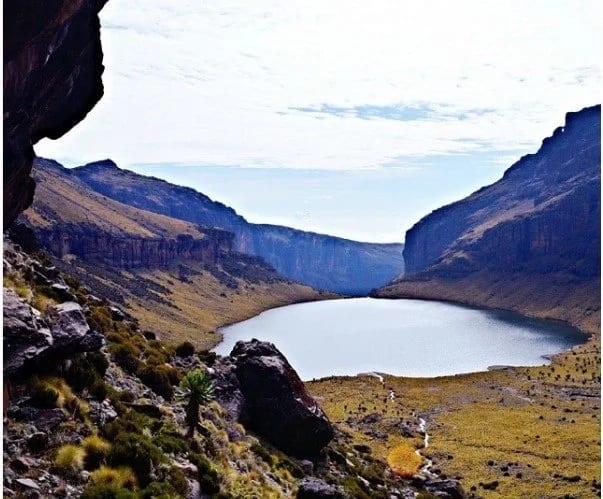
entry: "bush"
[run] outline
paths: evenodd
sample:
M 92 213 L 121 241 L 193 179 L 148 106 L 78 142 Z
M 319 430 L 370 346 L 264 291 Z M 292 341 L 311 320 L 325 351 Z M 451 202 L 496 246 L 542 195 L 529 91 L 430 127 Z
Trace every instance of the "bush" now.
M 198 480 L 201 490 L 204 494 L 215 494 L 219 492 L 220 488 L 220 478 L 218 472 L 210 461 L 203 455 L 194 453 L 189 456 L 189 460 L 198 468 Z
M 197 354 L 200 360 L 208 366 L 211 367 L 213 366 L 217 358 L 217 354 L 215 352 L 211 351 L 203 350 L 205 351 L 201 351 Z
M 110 310 L 106 307 L 102 306 L 95 306 L 91 307 L 91 311 L 88 317 L 88 322 L 91 328 L 100 332 L 105 333 L 112 329 L 112 321 L 111 314 Z
M 173 388 L 168 375 L 164 370 L 160 369 L 161 366 L 143 366 L 138 370 L 136 374 L 145 385 L 146 385 L 159 395 L 163 396 L 167 400 L 171 400 L 173 396 Z
M 103 466 L 90 474 L 90 482 L 96 485 L 113 485 L 122 488 L 134 489 L 136 486 L 136 477 L 133 471 L 128 467 L 112 468 Z
M 114 442 L 109 461 L 113 466 L 130 466 L 136 475 L 138 483 L 144 487 L 150 483 L 150 474 L 153 466 L 158 464 L 165 459 L 160 449 L 152 443 L 150 439 L 143 434 L 127 433 L 118 436 Z
M 260 458 L 271 466 L 274 464 L 274 458 L 263 446 L 256 442 L 251 445 L 250 450 L 260 457 Z
M 86 453 L 85 460 L 85 468 L 88 470 L 96 469 L 103 463 L 104 463 L 111 449 L 111 444 L 97 435 L 91 435 L 83 440 L 82 445 Z
M 131 374 L 134 374 L 141 368 L 142 364 L 138 357 L 139 351 L 136 347 L 129 343 L 127 344 L 122 344 L 112 345 L 110 348 L 114 361 L 127 372 Z
M 42 408 L 52 408 L 57 407 L 58 403 L 59 394 L 57 390 L 37 380 L 32 383 L 31 391 L 30 392 L 31 402 L 34 406 Z
M 100 379 L 99 375 L 93 364 L 88 361 L 84 356 L 76 356 L 73 360 L 66 374 L 66 380 L 72 388 L 80 393 L 83 389 L 91 387 L 96 381 Z
M 94 484 L 89 486 L 85 489 L 80 497 L 83 499 L 137 499 L 136 494 L 129 490 L 112 484 Z
M 86 358 L 89 362 L 94 368 L 101 378 L 104 376 L 109 366 L 109 362 L 105 354 L 101 352 L 91 352 L 86 355 Z
M 83 448 L 72 444 L 67 444 L 59 448 L 54 460 L 54 465 L 61 474 L 74 474 L 83 469 L 84 465 L 85 452 Z
M 175 354 L 179 357 L 183 358 L 184 357 L 188 357 L 194 355 L 195 351 L 195 347 L 192 343 L 188 341 L 185 341 L 181 343 L 175 348 Z
M 109 393 L 109 388 L 107 384 L 101 379 L 97 379 L 92 385 L 89 390 L 90 394 L 97 400 L 102 402 L 106 398 Z
M 143 499 L 174 499 L 182 497 L 175 489 L 170 483 L 163 482 L 159 482 L 155 481 L 150 483 L 145 489 L 140 492 L 139 497 Z

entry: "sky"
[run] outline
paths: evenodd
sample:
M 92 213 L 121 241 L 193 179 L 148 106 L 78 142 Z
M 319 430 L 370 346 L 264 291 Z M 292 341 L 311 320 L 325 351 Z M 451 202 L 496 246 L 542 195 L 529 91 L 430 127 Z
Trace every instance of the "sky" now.
M 405 231 L 424 215 L 495 180 L 520 156 L 537 150 L 543 138 L 563 123 L 565 113 L 601 102 L 601 2 L 595 0 L 471 1 L 360 1 L 183 0 L 110 0 L 101 13 L 105 95 L 84 121 L 58 141 L 43 140 L 35 147 L 38 154 L 72 166 L 111 157 L 119 166 L 188 185 L 234 207 L 251 221 L 275 223 L 362 240 L 401 241 Z

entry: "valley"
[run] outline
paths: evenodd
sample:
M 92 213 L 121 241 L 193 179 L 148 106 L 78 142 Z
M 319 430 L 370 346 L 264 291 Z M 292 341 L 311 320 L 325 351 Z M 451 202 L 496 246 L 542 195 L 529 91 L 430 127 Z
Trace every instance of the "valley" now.
M 123 35 L 134 35 L 139 52 L 134 67 L 113 68 L 104 102 L 114 105 L 116 86 L 129 87 L 119 110 L 143 109 L 143 126 L 128 125 L 128 140 L 140 148 L 130 158 L 167 149 L 174 155 L 193 147 L 196 157 L 263 165 L 294 158 L 299 166 L 315 148 L 330 166 L 355 159 L 365 174 L 373 167 L 406 166 L 411 179 L 417 155 L 446 151 L 450 161 L 463 152 L 500 154 L 534 131 L 519 115 L 545 123 L 543 109 L 561 105 L 522 96 L 532 81 L 510 81 L 492 61 L 496 40 L 467 34 L 464 46 L 488 46 L 485 59 L 459 51 L 474 64 L 460 69 L 488 68 L 487 79 L 468 79 L 453 71 L 457 26 L 427 33 L 436 42 L 449 41 L 444 67 L 453 77 L 438 72 L 440 49 L 422 53 L 423 23 L 415 19 L 418 59 L 397 68 L 398 50 L 398 11 L 390 34 L 364 10 L 350 31 L 359 42 L 387 40 L 395 52 L 365 46 L 374 66 L 336 66 L 349 54 L 330 51 L 325 39 L 294 30 L 299 16 L 267 11 L 230 14 L 227 6 L 179 15 L 180 4 L 159 8 L 151 2 L 141 12 L 112 23 L 98 17 L 107 1 L 33 0 L 5 5 L 4 62 L 3 420 L 3 496 L 16 498 L 185 499 L 418 499 L 581 498 L 601 496 L 600 173 L 600 105 L 571 112 L 539 149 L 515 162 L 498 181 L 423 217 L 395 244 L 366 243 L 274 225 L 253 224 L 227 206 L 189 188 L 136 174 L 107 159 L 68 169 L 53 160 L 36 157 L 34 146 L 44 138 L 59 139 L 81 121 L 105 116 L 103 126 L 119 130 L 119 114 L 89 113 L 103 95 L 103 46 L 125 53 L 129 47 L 113 43 Z M 360 358 L 387 348 L 391 363 L 404 362 L 393 343 L 424 368 L 428 355 L 441 365 L 453 350 L 460 362 L 482 354 L 462 345 L 487 324 L 486 345 L 500 351 L 533 318 L 559 320 L 565 341 L 543 365 L 519 366 L 470 364 L 470 373 L 438 376 L 393 376 L 370 365 L 358 375 L 304 375 L 295 356 L 266 341 L 244 338 L 219 356 L 210 350 L 221 342 L 219 328 L 249 318 L 260 321 L 280 311 L 266 309 L 299 303 L 292 309 L 335 307 L 334 315 L 309 314 L 323 329 L 290 315 L 278 326 L 304 346 L 304 361 L 336 369 L 335 350 L 357 347 Z M 311 81 L 329 88 L 350 107 L 330 104 L 327 91 L 299 92 L 290 102 L 283 91 L 293 68 L 270 66 L 270 57 L 260 57 L 264 78 L 253 78 L 258 53 L 253 23 L 260 23 L 262 36 L 276 25 L 282 32 L 258 44 L 274 46 L 293 62 L 305 57 L 302 76 L 312 75 L 313 49 L 331 55 L 328 86 L 317 70 Z M 584 62 L 559 44 L 554 52 L 555 70 L 567 71 L 562 103 L 583 102 L 565 93 L 573 84 L 581 95 L 595 66 L 568 67 L 564 57 Z M 383 77 L 396 99 L 416 91 L 414 100 L 386 107 L 369 103 L 386 88 L 366 76 L 390 64 L 410 80 Z M 279 124 L 311 123 L 306 127 L 275 126 L 254 146 L 252 112 L 264 107 Z M 173 97 L 187 97 L 177 79 L 199 91 L 195 99 L 212 98 L 207 110 L 185 98 L 186 114 L 170 115 Z M 234 141 L 216 144 L 197 128 L 177 128 L 196 119 Z M 122 137 L 101 141 L 101 126 L 83 157 L 99 157 L 96 144 L 114 148 Z M 337 39 L 347 45 L 348 8 L 337 11 Z M 514 109 L 489 108 L 501 96 L 486 91 L 495 80 Z M 246 45 L 214 45 L 233 26 Z M 559 89 L 535 63 L 538 91 Z M 212 72 L 232 51 L 238 54 L 234 72 Z M 191 46 L 178 45 L 180 34 L 204 33 L 211 26 L 209 39 L 184 38 Z M 318 31 L 333 32 L 322 16 L 308 9 Z M 239 101 L 240 96 L 276 95 L 277 101 Z M 419 347 L 398 340 L 402 322 Z M 170 80 L 161 80 L 161 58 L 169 59 Z M 290 52 L 282 31 L 292 32 L 297 51 Z M 460 303 L 491 310 L 471 310 L 437 301 Z M 439 333 L 426 339 L 423 331 L 437 323 Z M 350 322 L 337 332 L 331 324 L 341 317 Z M 529 31 L 515 11 L 508 19 Z M 514 64 L 513 39 L 503 39 Z M 508 310 L 523 315 L 503 325 Z M 180 134 L 176 142 L 162 142 L 173 130 Z M 485 92 L 478 102 L 470 99 L 477 87 Z M 249 135 L 230 129 L 239 120 Z M 486 31 L 507 35 L 485 21 Z M 413 73 L 421 75 L 418 87 L 412 88 Z M 154 97 L 136 103 L 137 94 Z

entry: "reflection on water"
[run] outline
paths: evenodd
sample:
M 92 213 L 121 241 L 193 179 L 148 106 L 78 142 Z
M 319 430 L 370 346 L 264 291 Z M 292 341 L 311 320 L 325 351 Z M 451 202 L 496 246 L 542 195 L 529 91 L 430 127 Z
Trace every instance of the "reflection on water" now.
M 547 363 L 543 356 L 549 356 L 586 341 L 587 336 L 563 323 L 524 318 L 511 312 L 482 310 L 434 301 L 406 300 L 382 300 L 369 298 L 345 299 L 293 305 L 267 311 L 252 319 L 223 328 L 224 341 L 214 349 L 219 354 L 228 354 L 236 341 L 257 338 L 275 343 L 304 380 L 332 375 L 350 375 L 373 371 L 405 376 L 437 376 L 482 371 L 493 365 L 539 365 Z

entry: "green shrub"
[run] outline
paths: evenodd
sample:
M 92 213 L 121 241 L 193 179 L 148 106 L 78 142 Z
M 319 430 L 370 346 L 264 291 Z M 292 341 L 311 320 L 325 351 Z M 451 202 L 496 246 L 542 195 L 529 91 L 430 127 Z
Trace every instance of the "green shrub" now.
M 98 401 L 102 401 L 106 398 L 109 393 L 109 386 L 101 379 L 97 379 L 92 385 L 89 390 L 90 394 Z
M 119 418 L 109 423 L 105 424 L 102 428 L 102 432 L 104 437 L 111 442 L 117 439 L 121 434 L 130 433 L 137 433 L 142 434 L 145 429 L 151 426 L 151 419 L 145 415 L 137 412 L 129 408 L 127 408 Z
M 30 392 L 31 402 L 34 406 L 42 408 L 52 408 L 57 407 L 58 403 L 59 394 L 57 390 L 35 379 L 31 385 Z
M 175 354 L 179 357 L 183 358 L 184 357 L 188 357 L 194 355 L 195 351 L 195 347 L 192 343 L 188 341 L 185 341 L 181 343 L 175 348 Z
M 114 361 L 127 372 L 131 374 L 134 374 L 141 368 L 142 364 L 138 358 L 139 350 L 131 344 L 123 344 L 111 345 L 109 349 L 112 354 Z
M 210 367 L 213 366 L 217 358 L 217 354 L 215 352 L 211 351 L 203 350 L 205 351 L 199 351 L 197 355 L 201 361 Z
M 89 486 L 85 489 L 80 497 L 83 499 L 137 499 L 137 495 L 131 491 L 113 484 L 94 484 Z
M 145 435 L 132 433 L 125 433 L 118 436 L 113 444 L 109 460 L 113 466 L 130 466 L 136 475 L 138 483 L 144 487 L 150 483 L 150 473 L 154 465 L 161 463 L 165 458 L 160 449 Z
M 86 453 L 85 460 L 85 468 L 88 470 L 92 470 L 98 468 L 103 463 L 104 463 L 111 449 L 111 444 L 97 435 L 91 435 L 83 440 L 82 445 Z
M 274 464 L 274 458 L 263 446 L 256 442 L 251 445 L 250 449 L 264 461 L 271 466 Z
M 300 466 L 291 460 L 285 457 L 283 457 L 277 464 L 277 468 L 284 469 L 288 471 L 293 477 L 298 478 L 303 478 L 304 473 Z
M 180 495 L 171 484 L 166 482 L 159 482 L 155 481 L 150 483 L 147 487 L 140 492 L 139 497 L 142 499 L 178 499 L 184 496 Z
M 215 494 L 219 492 L 220 488 L 220 478 L 218 472 L 210 461 L 204 455 L 192 453 L 189 457 L 190 461 L 198 468 L 198 480 L 201 490 L 204 494 Z
M 81 392 L 83 389 L 91 387 L 96 381 L 100 379 L 99 375 L 93 364 L 88 361 L 84 356 L 80 355 L 75 357 L 66 373 L 66 380 L 71 387 L 78 392 Z
M 102 333 L 106 333 L 112 329 L 112 323 L 111 312 L 107 307 L 103 306 L 94 306 L 90 308 L 90 314 L 88 317 L 88 322 L 91 328 L 98 331 Z
M 109 362 L 105 354 L 101 352 L 91 352 L 86 355 L 86 359 L 92 364 L 94 368 L 101 378 L 104 376 L 109 366 Z
M 163 396 L 167 400 L 171 400 L 173 396 L 173 388 L 168 375 L 166 371 L 160 368 L 163 366 L 141 366 L 138 370 L 136 374 L 145 385 L 146 385 L 159 395 Z

